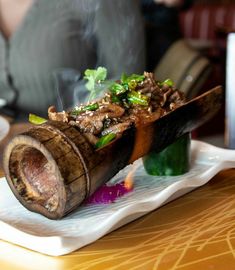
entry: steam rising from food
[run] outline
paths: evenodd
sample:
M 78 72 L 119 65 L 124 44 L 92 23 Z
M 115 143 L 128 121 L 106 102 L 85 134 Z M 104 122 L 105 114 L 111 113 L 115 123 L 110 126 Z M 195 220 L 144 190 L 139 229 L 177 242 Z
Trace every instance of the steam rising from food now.
M 95 82 L 109 86 L 105 95 L 102 99 L 92 101 L 84 105 L 79 105 L 69 111 L 56 112 L 55 107 L 50 107 L 48 110 L 49 119 L 55 121 L 60 121 L 65 122 L 77 128 L 86 136 L 90 143 L 99 148 L 110 142 L 112 140 L 121 137 L 124 131 L 132 126 L 139 127 L 155 121 L 167 113 L 175 109 L 186 102 L 183 93 L 175 88 L 172 81 L 168 79 L 163 82 L 157 81 L 153 74 L 146 72 L 142 75 L 133 74 L 128 76 L 124 73 L 120 79 L 116 81 L 105 81 L 106 75 L 104 67 L 96 70 L 86 70 L 85 77 L 88 81 L 87 86 L 91 92 L 91 94 L 95 92 Z
M 76 20 L 81 16 L 83 22 L 82 26 L 76 28 L 80 30 L 68 34 L 72 37 L 75 35 L 80 37 L 83 45 L 89 50 L 89 55 L 85 53 L 81 45 L 76 43 L 78 54 L 74 56 L 81 59 L 81 64 L 77 68 L 73 67 L 78 74 L 83 74 L 86 68 L 96 68 L 101 65 L 107 67 L 109 74 L 108 79 L 119 79 L 123 71 L 128 74 L 135 73 L 143 73 L 145 65 L 145 51 L 143 23 L 138 0 L 121 0 L 115 1 L 111 0 L 75 0 L 73 4 L 74 21 L 70 22 L 79 24 L 81 22 Z M 84 86 L 85 82 L 81 78 L 77 82 L 77 76 L 74 72 L 74 80 L 70 77 L 71 85 L 56 85 L 64 107 L 57 107 L 58 110 L 66 110 L 72 105 L 87 102 L 87 92 Z M 65 68 L 59 71 L 65 74 L 71 75 L 71 69 Z M 64 102 L 70 97 L 70 102 Z M 66 76 L 62 76 L 62 83 Z M 86 58 L 92 58 L 91 61 Z M 61 80 L 61 73 L 59 75 Z

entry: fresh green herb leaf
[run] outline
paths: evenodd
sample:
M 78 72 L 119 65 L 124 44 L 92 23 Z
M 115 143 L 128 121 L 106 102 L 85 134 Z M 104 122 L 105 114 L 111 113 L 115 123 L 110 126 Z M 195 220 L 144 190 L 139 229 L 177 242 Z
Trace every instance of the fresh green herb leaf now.
M 89 69 L 85 70 L 84 75 L 84 79 L 88 81 L 85 86 L 91 92 L 90 95 L 89 100 L 91 100 L 91 96 L 93 98 L 95 97 L 97 93 L 96 84 L 97 84 L 105 80 L 107 76 L 107 69 L 103 67 L 99 67 L 96 69 Z
M 112 133 L 109 133 L 109 134 L 102 136 L 98 141 L 95 146 L 97 148 L 103 147 L 104 146 L 110 142 L 115 138 L 116 138 L 116 134 Z
M 90 104 L 88 105 L 83 107 L 84 111 L 88 111 L 86 110 L 90 111 L 94 111 L 98 109 L 99 107 L 98 103 L 92 103 L 94 104 Z
M 172 80 L 168 78 L 169 79 L 167 79 L 162 83 L 168 85 L 170 87 L 172 87 L 174 84 Z
M 131 81 L 134 80 L 138 82 L 142 82 L 145 78 L 145 76 L 143 75 L 133 74 L 128 78 L 130 82 Z
M 128 83 L 122 83 L 123 87 L 127 90 L 129 90 L 129 88 Z
M 166 86 L 173 87 L 174 86 L 174 82 L 170 79 L 169 78 L 167 79 L 162 82 L 160 82 L 158 83 L 161 88 L 163 85 L 168 85 Z
M 127 76 L 124 72 L 121 77 L 121 82 L 122 84 L 126 83 L 127 84 L 131 81 L 136 81 L 138 83 L 143 81 L 145 77 L 144 75 L 133 74 L 129 76 Z
M 99 67 L 96 69 L 89 69 L 85 70 L 85 71 L 84 75 L 85 73 L 84 79 L 87 79 L 89 81 L 96 82 L 100 81 L 104 81 L 106 79 L 107 75 L 107 69 L 103 67 Z
M 126 83 L 128 77 L 127 74 L 123 73 L 122 72 L 121 78 L 121 82 L 122 84 Z
M 121 102 L 121 101 L 119 97 L 115 95 L 112 95 L 111 98 L 112 103 L 115 103 L 120 104 Z
M 114 85 L 113 83 L 109 89 L 113 94 L 118 95 L 125 93 L 127 90 L 128 89 L 124 88 L 124 86 L 118 83 L 114 83 Z
M 130 103 L 139 105 L 146 106 L 148 105 L 148 97 L 139 93 L 139 92 L 134 91 L 130 91 L 127 95 L 127 98 Z
M 128 82 L 128 86 L 130 90 L 135 90 L 135 88 L 136 88 L 138 83 L 137 82 L 136 80 L 132 80 Z
M 88 111 L 94 111 L 98 109 L 99 107 L 98 103 L 94 103 L 92 104 L 91 104 L 81 107 L 73 109 L 71 113 L 72 115 L 76 116 L 83 112 Z
M 39 125 L 44 123 L 47 122 L 47 119 L 40 117 L 34 114 L 29 114 L 29 122 L 36 125 Z

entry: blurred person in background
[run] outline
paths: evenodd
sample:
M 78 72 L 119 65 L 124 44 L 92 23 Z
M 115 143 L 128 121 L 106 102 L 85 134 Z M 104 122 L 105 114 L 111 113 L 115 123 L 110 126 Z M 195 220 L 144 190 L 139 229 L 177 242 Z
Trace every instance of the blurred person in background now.
M 85 69 L 103 66 L 107 68 L 110 77 L 119 76 L 122 72 L 131 73 L 142 73 L 145 68 L 145 56 L 143 23 L 138 0 L 120 0 L 116 1 L 104 0 L 0 0 L 0 107 L 7 103 L 7 108 L 13 109 L 16 115 L 33 113 L 45 116 L 50 105 L 55 104 L 56 94 L 52 73 L 59 68 L 71 68 L 77 70 L 83 75 Z
M 180 12 L 191 7 L 193 3 L 193 0 L 141 0 L 142 8 L 142 12 L 145 20 L 146 36 L 146 63 L 148 71 L 153 71 L 156 66 L 161 58 L 170 46 L 174 42 L 182 37 L 179 20 L 179 12 Z

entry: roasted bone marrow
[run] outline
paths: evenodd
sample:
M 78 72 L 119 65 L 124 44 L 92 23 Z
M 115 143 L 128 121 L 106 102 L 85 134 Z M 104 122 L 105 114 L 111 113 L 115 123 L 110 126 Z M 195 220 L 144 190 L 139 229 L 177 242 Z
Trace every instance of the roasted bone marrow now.
M 207 121 L 218 111 L 222 102 L 222 87 L 217 87 L 190 101 L 186 101 L 182 92 L 176 89 L 170 80 L 162 82 L 157 81 L 153 74 L 145 72 L 142 76 L 137 75 L 125 76 L 112 84 L 102 98 L 76 107 L 65 112 L 57 112 L 53 106 L 48 109 L 48 121 L 39 125 L 35 125 L 25 132 L 14 137 L 5 148 L 3 164 L 8 184 L 19 201 L 28 209 L 51 219 L 59 219 L 76 209 L 99 187 L 108 181 L 120 170 L 137 159 L 153 151 L 159 152 L 172 143 L 182 135 L 191 131 Z

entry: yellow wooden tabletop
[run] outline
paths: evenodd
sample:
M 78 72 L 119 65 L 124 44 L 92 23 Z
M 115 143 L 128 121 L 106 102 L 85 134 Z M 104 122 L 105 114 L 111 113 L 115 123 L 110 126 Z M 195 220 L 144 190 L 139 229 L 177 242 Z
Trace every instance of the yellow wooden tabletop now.
M 0 269 L 5 270 L 35 270 L 39 269 L 62 270 L 73 270 L 77 269 L 81 270 L 118 269 L 153 269 L 166 270 L 170 269 L 195 270 L 201 269 L 204 270 L 231 270 L 235 269 L 235 169 L 229 169 L 221 172 L 217 175 L 206 185 L 170 203 L 147 215 L 103 237 L 99 240 L 71 254 L 59 257 L 52 257 L 40 254 L 0 240 Z M 23 131 L 19 126 L 13 126 L 9 138 L 16 131 Z

